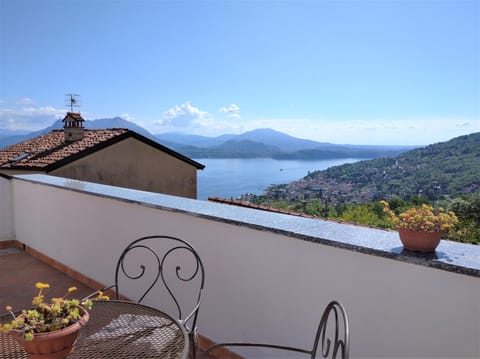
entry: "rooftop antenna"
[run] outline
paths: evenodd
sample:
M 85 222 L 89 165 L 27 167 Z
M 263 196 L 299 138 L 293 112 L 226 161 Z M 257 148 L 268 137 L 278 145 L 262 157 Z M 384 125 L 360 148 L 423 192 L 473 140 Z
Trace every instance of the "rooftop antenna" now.
M 76 94 L 66 94 L 65 103 L 67 107 L 70 107 L 70 112 L 73 112 L 73 108 L 76 107 L 80 107 L 80 95 Z

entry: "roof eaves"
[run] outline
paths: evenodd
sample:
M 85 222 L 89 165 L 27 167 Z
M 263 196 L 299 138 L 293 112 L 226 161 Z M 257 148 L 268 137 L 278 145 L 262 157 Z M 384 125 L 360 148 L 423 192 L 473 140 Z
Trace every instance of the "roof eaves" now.
M 203 170 L 205 166 L 191 159 L 144 136 L 130 130 L 126 130 L 125 132 L 97 144 L 84 150 L 48 165 L 43 168 L 46 172 L 50 172 L 88 155 L 126 139 L 130 137 L 134 138 L 146 144 L 175 157 L 199 169 Z
M 0 177 L 10 180 L 13 178 L 13 177 L 7 174 L 0 172 Z
M 43 166 L 39 166 L 21 165 L 10 165 L 12 166 L 4 167 L 0 166 L 0 169 L 3 170 L 12 170 L 31 171 L 45 171 L 46 169 L 47 168 Z

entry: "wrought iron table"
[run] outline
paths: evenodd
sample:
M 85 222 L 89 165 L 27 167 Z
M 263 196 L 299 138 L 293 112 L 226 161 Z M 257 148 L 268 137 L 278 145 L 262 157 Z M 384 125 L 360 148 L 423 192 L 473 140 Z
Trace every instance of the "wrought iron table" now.
M 90 313 L 90 319 L 86 326 L 81 329 L 73 353 L 69 354 L 68 359 L 97 359 L 110 358 L 122 359 L 147 358 L 184 359 L 188 357 L 188 336 L 183 326 L 175 319 L 159 310 L 140 304 L 129 302 L 110 300 L 112 301 L 95 301 Z M 0 332 L 0 359 L 28 359 L 27 355 L 11 336 Z

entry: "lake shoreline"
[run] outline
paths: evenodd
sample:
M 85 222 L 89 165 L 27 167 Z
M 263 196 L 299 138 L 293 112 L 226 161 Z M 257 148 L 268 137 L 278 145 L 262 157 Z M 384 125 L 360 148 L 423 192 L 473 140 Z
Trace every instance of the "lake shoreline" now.
M 246 194 L 254 194 L 261 195 L 270 185 L 286 184 L 300 179 L 306 176 L 310 172 L 321 170 L 331 167 L 365 160 L 365 158 L 348 158 L 321 160 L 280 160 L 268 158 L 255 158 L 247 159 L 235 158 L 223 159 L 201 158 L 195 158 L 194 160 L 206 166 L 205 169 L 197 172 L 197 199 L 202 200 L 206 200 L 210 197 L 220 197 L 230 199 L 234 199 Z

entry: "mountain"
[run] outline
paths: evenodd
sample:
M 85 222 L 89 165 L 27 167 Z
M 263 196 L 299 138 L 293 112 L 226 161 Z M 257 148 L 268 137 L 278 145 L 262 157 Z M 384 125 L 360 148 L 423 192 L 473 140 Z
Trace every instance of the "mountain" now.
M 414 148 L 413 146 L 400 146 L 340 145 L 297 138 L 271 129 L 258 129 L 238 135 L 229 134 L 216 137 L 209 137 L 171 133 L 156 135 L 160 142 L 173 149 L 190 157 L 197 158 L 268 158 L 296 160 L 312 160 L 338 158 L 376 158 L 396 155 L 407 150 Z
M 215 137 L 210 137 L 197 135 L 193 135 L 181 133 L 176 133 L 172 132 L 170 133 L 156 134 L 155 137 L 162 143 L 168 143 L 172 144 L 177 147 L 186 146 L 190 146 L 204 148 L 221 145 L 223 143 L 236 137 L 236 135 L 230 134 L 226 134 L 221 136 Z
M 120 117 L 110 118 L 98 119 L 90 121 L 85 121 L 85 128 L 92 129 L 120 128 L 126 128 L 153 140 L 157 141 L 156 137 L 144 128 L 139 126 L 132 122 L 124 119 Z
M 258 129 L 251 131 L 247 132 L 237 136 L 236 139 L 241 140 L 246 140 L 258 142 L 261 142 L 267 145 L 274 146 L 279 146 L 282 150 L 286 152 L 290 152 L 307 149 L 315 148 L 320 145 L 325 143 L 305 139 L 301 139 L 267 128 L 268 129 Z
M 29 138 L 31 137 L 26 135 L 25 134 L 13 135 L 4 135 L 0 134 L 0 149 L 23 141 Z
M 16 130 L 0 129 L 0 149 L 14 144 L 20 142 L 21 142 L 29 138 L 33 137 L 29 131 L 21 130 Z
M 29 133 L 29 131 L 23 130 L 13 130 L 4 129 L 0 130 L 0 137 L 6 137 L 13 136 L 24 135 Z
M 248 158 L 271 157 L 276 153 L 281 151 L 279 147 L 267 145 L 263 143 L 249 140 L 239 140 L 235 139 L 226 141 L 219 145 L 206 148 L 198 148 L 190 146 L 184 146 L 178 149 L 182 153 L 195 158 Z
M 159 141 L 150 132 L 132 122 L 131 122 L 119 117 L 111 118 L 92 120 L 86 120 L 84 126 L 88 129 L 122 128 L 127 128 L 140 134 L 155 141 Z M 40 130 L 27 133 L 23 132 L 18 134 L 12 131 L 0 129 L 0 148 L 3 148 L 25 140 L 45 134 L 55 130 L 63 129 L 63 125 L 62 120 L 57 120 L 52 125 Z
M 304 149 L 293 152 L 283 152 L 274 154 L 272 157 L 276 159 L 287 160 L 314 160 L 340 158 L 364 158 L 369 159 L 374 158 L 395 156 L 412 148 L 407 146 L 404 147 L 400 146 L 372 146 L 324 144 L 311 149 Z
M 432 200 L 447 196 L 455 196 L 480 191 L 480 132 L 479 132 L 405 152 L 395 157 L 367 160 L 330 168 L 325 170 L 312 172 L 299 182 L 290 183 L 287 187 L 296 188 L 303 187 L 305 193 L 310 188 L 322 188 L 324 192 L 338 201 L 343 200 L 360 202 L 388 198 L 394 195 L 407 199 L 415 195 L 422 195 Z
M 248 141 L 260 143 L 270 146 L 280 147 L 287 152 L 313 148 L 322 143 L 310 140 L 301 139 L 267 128 L 249 131 L 239 135 L 227 134 L 215 137 L 208 137 L 204 136 L 173 133 L 156 134 L 155 136 L 162 141 L 174 143 L 178 146 L 180 145 L 206 148 L 211 147 L 218 146 L 230 140 L 243 141 Z
M 99 119 L 91 121 L 85 121 L 85 127 L 89 129 L 112 128 L 127 128 L 185 155 L 192 158 L 268 158 L 306 160 L 313 160 L 335 158 L 375 158 L 396 155 L 413 147 L 371 146 L 339 145 L 297 138 L 271 129 L 258 129 L 238 135 L 228 134 L 216 137 L 211 137 L 174 133 L 168 133 L 153 135 L 142 127 L 116 116 L 115 118 Z M 0 148 L 25 140 L 32 137 L 38 136 L 63 127 L 62 121 L 58 120 L 48 127 L 39 131 L 13 136 L 2 136 L 3 131 L 0 129 Z

